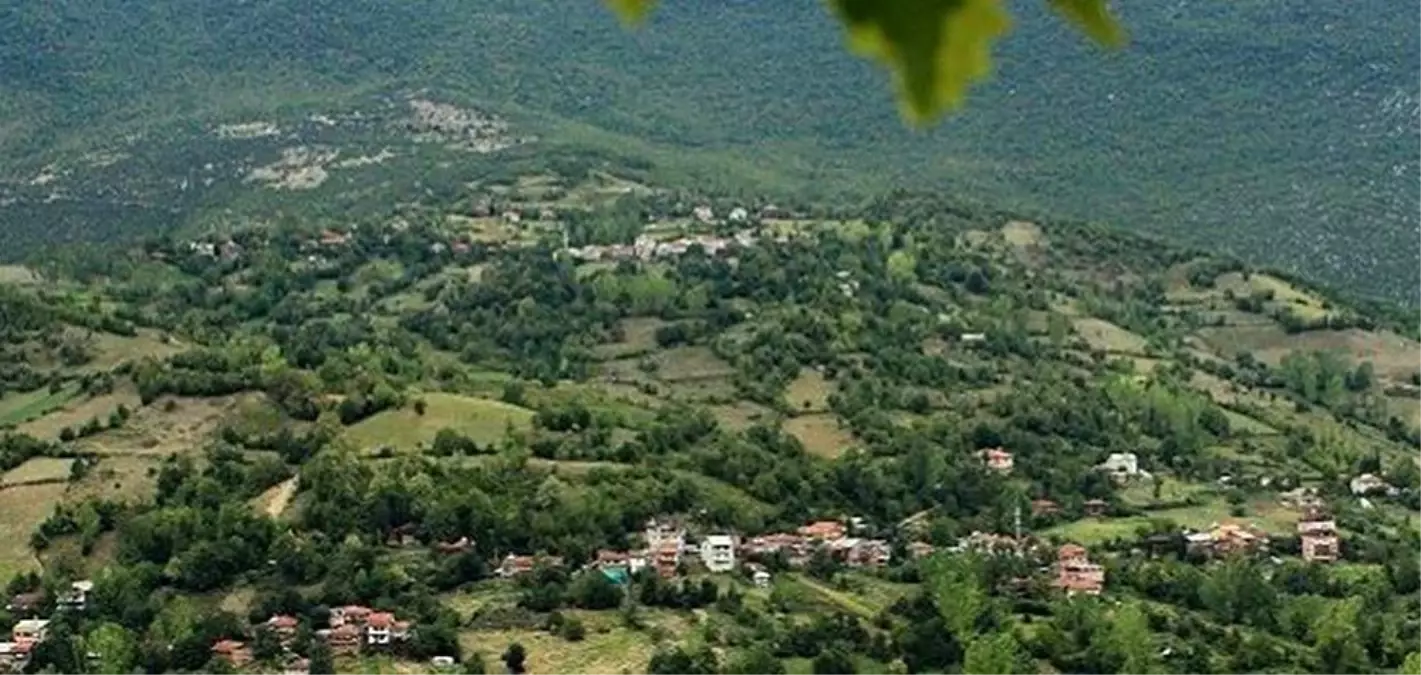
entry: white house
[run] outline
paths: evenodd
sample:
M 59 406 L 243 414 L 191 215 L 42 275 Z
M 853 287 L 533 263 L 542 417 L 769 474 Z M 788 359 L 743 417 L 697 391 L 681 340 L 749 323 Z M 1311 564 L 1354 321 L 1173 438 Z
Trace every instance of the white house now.
M 72 582 L 70 590 L 62 595 L 59 600 L 59 604 L 63 609 L 83 612 L 87 607 L 88 596 L 94 587 L 94 582 L 86 580 Z
M 1100 470 L 1109 473 L 1113 479 L 1121 482 L 1134 478 L 1148 478 L 1149 474 L 1139 469 L 1138 456 L 1132 452 L 1111 453 L 1106 460 L 1096 467 Z
M 745 222 L 748 218 L 748 211 L 742 207 L 734 207 L 729 213 L 728 220 L 732 222 Z
M 1388 484 L 1381 478 L 1373 474 L 1366 473 L 1355 477 L 1350 482 L 1350 490 L 1355 495 L 1364 495 L 1376 492 L 1381 492 L 1391 496 L 1397 492 L 1396 488 Z
M 710 535 L 705 538 L 701 545 L 701 555 L 702 561 L 706 568 L 713 572 L 727 572 L 733 570 L 736 562 L 734 537 L 730 535 Z

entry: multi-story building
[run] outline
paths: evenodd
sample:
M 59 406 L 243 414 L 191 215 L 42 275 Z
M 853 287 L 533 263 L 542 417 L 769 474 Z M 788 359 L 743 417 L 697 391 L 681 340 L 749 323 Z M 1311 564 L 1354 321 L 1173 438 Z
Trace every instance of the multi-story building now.
M 710 535 L 701 542 L 701 561 L 710 572 L 727 572 L 733 570 L 736 564 L 736 544 L 735 537 L 728 535 Z
M 1056 586 L 1066 591 L 1069 596 L 1078 593 L 1097 595 L 1102 591 L 1104 584 L 1104 570 L 1102 566 L 1090 562 L 1086 548 L 1073 544 L 1067 544 L 1058 549 L 1057 573 Z
M 1302 557 L 1309 562 L 1335 562 L 1341 556 L 1336 522 L 1319 509 L 1309 509 L 1298 523 L 1297 528 L 1300 539 Z

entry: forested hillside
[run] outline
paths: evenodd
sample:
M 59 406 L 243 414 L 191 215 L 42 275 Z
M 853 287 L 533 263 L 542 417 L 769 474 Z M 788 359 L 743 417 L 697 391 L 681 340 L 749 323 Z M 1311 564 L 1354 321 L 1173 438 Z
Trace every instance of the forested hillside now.
M 817 3 L 668 2 L 644 31 L 628 35 L 598 4 L 491 1 L 171 3 L 166 0 L 31 3 L 10 1 L 0 43 L 0 146 L 6 157 L 3 250 L 15 256 L 54 239 L 89 239 L 305 211 L 337 219 L 371 201 L 401 199 L 431 165 L 452 163 L 439 179 L 457 183 L 480 177 L 483 168 L 463 168 L 460 155 L 386 163 L 379 178 L 334 181 L 289 201 L 235 179 L 240 172 L 201 173 L 208 164 L 272 162 L 281 150 L 270 143 L 213 145 L 208 129 L 221 124 L 361 112 L 377 118 L 388 99 L 417 95 L 503 115 L 546 145 L 612 150 L 655 172 L 660 182 L 765 190 L 843 200 L 893 186 L 929 187 L 968 199 L 1140 228 L 1291 269 L 1356 291 L 1415 302 L 1417 162 L 1417 7 L 1397 0 L 1295 5 L 1270 1 L 1142 3 L 1118 8 L 1136 39 L 1122 54 L 1099 55 L 1026 2 L 1019 29 L 1001 46 L 997 80 L 976 95 L 967 111 L 922 138 L 901 127 L 882 75 L 843 52 L 836 29 Z M 340 141 L 370 147 L 370 156 L 392 142 L 386 127 L 349 129 Z M 283 126 L 283 141 L 311 143 L 311 134 Z
M 0 266 L 0 577 L 7 581 L 5 666 L 32 672 L 448 673 L 1421 672 L 1418 548 L 1421 543 L 1421 331 L 1408 311 L 1352 303 L 1288 274 L 1075 221 L 1036 219 L 928 194 L 896 193 L 848 209 L 674 190 L 587 168 L 600 160 L 565 155 L 566 173 L 543 170 L 460 186 L 448 207 L 406 201 L 325 229 L 280 222 L 199 236 L 150 236 L 138 244 L 56 250 L 35 267 Z

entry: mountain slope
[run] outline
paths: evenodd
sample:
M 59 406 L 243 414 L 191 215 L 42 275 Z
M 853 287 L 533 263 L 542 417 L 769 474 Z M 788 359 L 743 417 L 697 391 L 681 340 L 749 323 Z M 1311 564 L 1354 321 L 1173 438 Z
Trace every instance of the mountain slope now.
M 967 111 L 925 135 L 905 130 L 897 118 L 882 74 L 844 53 L 837 28 L 817 4 L 668 2 L 645 30 L 629 35 L 596 3 L 458 2 L 199 2 L 107 0 L 15 6 L 0 61 L 9 124 L 0 130 L 0 149 L 17 161 L 9 179 L 17 192 L 48 162 L 103 146 L 136 129 L 175 139 L 158 164 L 171 173 L 192 125 L 349 102 L 367 94 L 430 87 L 431 95 L 505 111 L 547 139 L 619 148 L 659 166 L 713 167 L 730 182 L 754 167 L 744 186 L 859 194 L 899 185 L 940 189 L 1030 210 L 1061 212 L 1164 233 L 1293 269 L 1356 291 L 1415 301 L 1417 140 L 1417 7 L 1394 0 L 1298 7 L 1273 2 L 1155 3 L 1120 8 L 1136 39 L 1124 54 L 1096 55 L 1053 19 L 1023 5 L 1017 31 L 1000 47 L 997 81 L 978 91 Z M 103 235 L 92 214 L 66 212 L 62 219 L 33 195 L 4 224 L 29 229 L 12 250 L 31 249 L 66 221 L 77 239 Z M 236 196 L 223 194 L 132 216 L 126 230 L 193 222 L 193 211 L 225 210 Z

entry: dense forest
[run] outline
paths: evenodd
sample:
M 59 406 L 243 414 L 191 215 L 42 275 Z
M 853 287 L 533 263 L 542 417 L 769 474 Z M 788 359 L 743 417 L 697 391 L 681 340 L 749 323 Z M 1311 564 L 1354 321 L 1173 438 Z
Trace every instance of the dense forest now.
M 0 243 L 8 258 L 56 240 L 96 241 L 163 228 L 196 231 L 242 218 L 261 221 L 295 213 L 340 222 L 377 204 L 408 200 L 433 183 L 481 180 L 485 162 L 422 148 L 383 123 L 333 127 L 311 120 L 385 120 L 388 101 L 414 93 L 507 116 L 551 153 L 568 146 L 634 158 L 662 184 L 805 194 L 825 204 L 902 185 L 947 190 L 959 197 L 1115 223 L 1300 272 L 1356 293 L 1415 302 L 1417 216 L 1411 198 L 1418 174 L 1415 6 L 1394 0 L 1294 7 L 1269 2 L 1150 4 L 1118 8 L 1134 39 L 1128 50 L 1108 56 L 1094 53 L 1035 4 L 1021 8 L 1019 29 L 1000 46 L 997 79 L 973 95 L 977 103 L 929 134 L 910 133 L 896 118 L 885 75 L 844 53 L 838 28 L 818 4 L 772 7 L 687 0 L 668 4 L 644 31 L 627 34 L 598 2 L 569 7 L 499 0 L 470 7 L 460 1 L 175 4 L 168 0 L 30 3 L 10 0 L 0 53 L 0 109 L 9 121 L 0 139 L 6 165 L 0 190 Z M 291 199 L 240 179 L 252 165 L 276 161 L 286 147 L 338 147 L 348 158 L 390 151 L 399 158 L 355 170 Z M 212 128 L 256 121 L 276 122 L 282 134 L 216 141 Z
M 0 286 L 0 502 L 11 541 L 0 557 L 11 602 L 0 615 L 27 672 L 393 672 L 398 669 L 480 672 L 1419 672 L 1421 508 L 1416 317 L 1395 305 L 1358 304 L 1286 273 L 1083 223 L 1035 219 L 906 191 L 839 209 L 658 188 L 587 169 L 492 179 L 456 193 L 448 210 L 407 204 L 325 231 L 283 222 L 200 237 L 155 234 L 131 246 L 59 248 Z M 731 565 L 711 556 L 716 541 L 730 541 Z

